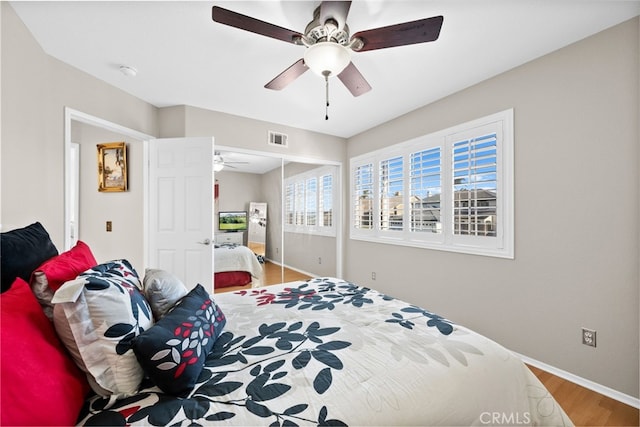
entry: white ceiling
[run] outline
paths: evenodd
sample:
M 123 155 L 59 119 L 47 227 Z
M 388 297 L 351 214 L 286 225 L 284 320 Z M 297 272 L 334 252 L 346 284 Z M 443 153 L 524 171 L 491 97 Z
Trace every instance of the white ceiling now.
M 248 153 L 243 151 L 222 149 L 217 149 L 215 153 L 222 157 L 224 165 L 223 170 L 225 172 L 233 172 L 257 174 L 261 175 L 281 166 L 283 161 L 280 157 L 276 156 L 257 155 Z
M 351 33 L 437 15 L 445 15 L 439 40 L 434 42 L 353 54 L 352 61 L 374 89 L 355 99 L 338 79 L 331 79 L 329 120 L 325 121 L 325 91 L 323 79 L 309 71 L 280 92 L 262 87 L 287 67 L 302 57 L 305 48 L 216 23 L 211 20 L 211 7 L 216 5 L 302 33 L 320 1 L 169 1 L 11 2 L 15 10 L 47 53 L 158 107 L 185 104 L 343 137 L 349 137 L 640 14 L 640 0 L 448 0 L 388 1 L 353 1 L 347 20 Z M 137 77 L 126 77 L 118 70 L 122 64 L 138 68 Z

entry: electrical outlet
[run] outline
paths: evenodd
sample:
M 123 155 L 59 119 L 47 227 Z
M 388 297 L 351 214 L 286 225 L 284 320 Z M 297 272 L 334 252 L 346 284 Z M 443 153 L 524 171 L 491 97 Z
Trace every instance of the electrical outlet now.
M 372 280 L 376 280 L 376 273 L 374 272 L 372 272 L 371 275 Z
M 322 259 L 320 256 L 318 259 L 318 264 L 322 264 Z
M 582 343 L 585 345 L 589 346 L 596 347 L 596 331 L 594 330 L 589 329 L 585 328 L 582 328 Z
M 108 232 L 112 232 L 112 221 L 106 221 L 106 231 Z

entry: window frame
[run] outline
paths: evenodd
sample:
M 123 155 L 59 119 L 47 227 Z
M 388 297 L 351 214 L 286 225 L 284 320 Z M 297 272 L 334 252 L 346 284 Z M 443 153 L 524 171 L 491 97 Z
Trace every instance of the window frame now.
M 283 204 L 285 207 L 285 222 L 283 226 L 285 232 L 308 234 L 332 237 L 336 237 L 337 233 L 336 218 L 339 213 L 337 210 L 339 206 L 339 177 L 335 167 L 322 166 L 308 171 L 285 178 L 283 187 L 286 189 L 291 186 L 293 189 L 291 196 L 286 190 L 284 195 L 285 199 Z M 320 210 L 325 208 L 325 204 L 323 199 L 324 193 L 324 189 L 322 188 L 323 177 L 331 175 L 331 225 L 324 225 L 324 213 Z M 306 197 L 309 180 L 315 180 L 315 201 L 313 204 L 315 207 L 315 225 L 308 225 L 306 220 L 310 217 L 307 209 L 309 202 Z M 294 219 L 293 224 L 286 219 L 289 212 L 290 205 L 294 214 Z M 296 190 L 300 188 L 304 190 L 304 197 L 300 198 Z M 296 202 L 300 200 L 303 207 L 302 213 L 299 210 Z M 298 212 L 303 220 L 302 224 L 298 223 L 297 218 Z
M 503 111 L 364 154 L 350 158 L 349 223 L 349 237 L 354 240 L 358 240 L 439 250 L 478 255 L 514 259 L 514 145 L 513 108 Z M 497 220 L 495 236 L 474 236 L 454 234 L 454 212 L 453 145 L 466 137 L 478 137 L 487 132 L 496 133 L 496 216 Z M 440 222 L 441 232 L 433 231 L 411 231 L 411 154 L 431 149 L 440 148 Z M 402 155 L 404 167 L 403 203 L 408 209 L 403 209 L 402 230 L 384 230 L 380 229 L 381 215 L 381 189 L 380 174 L 381 162 Z M 373 198 L 371 203 L 373 207 L 371 228 L 358 228 L 355 223 L 356 213 L 355 207 L 356 203 L 355 173 L 358 167 L 373 164 Z

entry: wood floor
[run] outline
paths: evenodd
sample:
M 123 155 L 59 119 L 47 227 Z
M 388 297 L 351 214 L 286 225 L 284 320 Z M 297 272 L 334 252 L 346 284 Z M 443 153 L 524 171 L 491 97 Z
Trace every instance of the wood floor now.
M 541 381 L 558 402 L 576 426 L 640 426 L 640 419 L 639 410 L 620 402 L 553 375 L 536 367 L 528 366 Z
M 286 268 L 281 271 L 280 265 L 279 265 L 266 261 L 263 265 L 264 272 L 263 279 L 263 285 L 267 286 L 270 285 L 310 279 L 311 277 L 297 271 Z M 251 284 L 244 286 L 239 286 L 227 287 L 215 290 L 216 293 L 225 292 L 234 292 L 238 290 L 251 289 Z
M 558 402 L 576 426 L 640 426 L 640 419 L 639 410 L 620 402 L 602 395 L 537 368 L 529 366 L 532 371 L 541 381 Z M 266 261 L 264 265 L 264 285 L 270 285 L 308 279 L 311 277 L 286 268 L 281 273 L 280 266 Z M 246 286 L 224 288 L 215 292 L 226 292 L 250 288 L 250 284 Z

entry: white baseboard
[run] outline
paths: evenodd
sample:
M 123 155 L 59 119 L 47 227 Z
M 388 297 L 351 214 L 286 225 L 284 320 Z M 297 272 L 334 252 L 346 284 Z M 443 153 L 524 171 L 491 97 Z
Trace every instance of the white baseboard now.
M 512 352 L 517 356 L 525 363 L 550 373 L 571 382 L 618 401 L 633 407 L 640 409 L 640 399 L 634 397 L 600 384 L 547 364 L 518 353 Z

